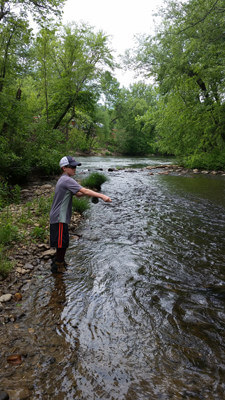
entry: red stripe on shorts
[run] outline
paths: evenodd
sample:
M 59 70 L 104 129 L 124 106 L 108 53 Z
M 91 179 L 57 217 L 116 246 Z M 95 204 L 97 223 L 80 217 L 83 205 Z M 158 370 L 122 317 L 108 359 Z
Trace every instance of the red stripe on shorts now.
M 63 230 L 63 223 L 59 223 L 59 228 L 58 243 L 58 248 L 62 248 L 62 244 Z

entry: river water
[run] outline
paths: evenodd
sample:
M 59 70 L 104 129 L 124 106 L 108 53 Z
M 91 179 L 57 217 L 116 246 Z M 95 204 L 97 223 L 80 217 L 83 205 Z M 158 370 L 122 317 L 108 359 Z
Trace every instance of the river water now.
M 225 324 L 225 177 L 189 173 L 182 175 L 177 172 L 167 175 L 158 174 L 159 170 L 154 170 L 152 176 L 144 166 L 170 162 L 164 159 L 92 158 L 81 158 L 82 165 L 79 169 L 78 178 L 100 168 L 110 178 L 102 187 L 102 191 L 112 198 L 112 203 L 92 204 L 77 232 L 79 240 L 71 238 L 67 259 L 69 263 L 68 272 L 62 277 L 54 277 L 47 271 L 41 274 L 33 285 L 27 305 L 30 309 L 23 322 L 23 329 L 30 333 L 29 340 L 24 334 L 24 347 L 32 345 L 39 351 L 27 351 L 28 373 L 26 363 L 17 372 L 17 380 L 22 373 L 33 399 L 116 400 L 201 399 L 220 400 L 224 398 L 225 378 L 224 328 Z M 110 167 L 124 167 L 108 173 Z

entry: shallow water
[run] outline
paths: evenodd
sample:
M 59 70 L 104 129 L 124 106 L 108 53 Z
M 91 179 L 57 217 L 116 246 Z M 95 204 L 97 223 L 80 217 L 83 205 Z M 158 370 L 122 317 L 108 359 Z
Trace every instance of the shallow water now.
M 107 171 L 109 167 L 131 166 L 157 164 L 163 160 L 150 159 L 95 158 L 82 159 L 79 175 L 85 174 L 87 170 L 101 168 L 111 179 L 102 186 L 102 191 L 112 197 L 112 204 L 100 202 L 92 205 L 78 231 L 81 240 L 72 239 L 68 253 L 69 271 L 62 277 L 53 278 L 47 269 L 31 286 L 32 294 L 27 302 L 30 310 L 19 329 L 24 338 L 24 349 L 32 343 L 39 351 L 27 351 L 27 360 L 14 376 L 19 380 L 21 373 L 25 378 L 33 399 L 117 400 L 166 399 L 224 399 L 225 358 L 224 354 L 225 292 L 224 268 L 225 264 L 225 177 L 219 176 L 185 175 L 158 175 L 157 170 L 153 176 L 146 169 Z M 18 344 L 15 337 L 14 348 Z

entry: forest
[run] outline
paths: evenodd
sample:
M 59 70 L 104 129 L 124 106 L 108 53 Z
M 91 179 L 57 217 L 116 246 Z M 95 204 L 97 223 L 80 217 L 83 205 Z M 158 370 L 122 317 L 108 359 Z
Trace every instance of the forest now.
M 86 24 L 63 25 L 61 21 L 64 0 L 13 0 L 0 2 L 0 150 L 1 186 L 7 182 L 20 183 L 33 174 L 51 175 L 58 171 L 58 162 L 63 154 L 84 154 L 97 153 L 140 156 L 154 154 L 175 156 L 179 163 L 190 168 L 225 169 L 225 0 L 211 0 L 167 1 L 159 13 L 159 22 L 153 35 L 136 36 L 136 47 L 128 49 L 119 67 L 135 70 L 140 80 L 128 88 L 122 87 L 114 75 L 116 64 L 107 34 Z

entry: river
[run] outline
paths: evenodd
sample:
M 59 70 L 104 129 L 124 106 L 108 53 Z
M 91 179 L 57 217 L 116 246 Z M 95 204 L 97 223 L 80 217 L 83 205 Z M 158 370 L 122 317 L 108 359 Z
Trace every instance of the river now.
M 18 380 L 22 374 L 34 399 L 75 400 L 148 400 L 187 399 L 220 400 L 224 398 L 225 384 L 225 354 L 224 350 L 225 302 L 225 176 L 215 176 L 189 173 L 182 175 L 177 172 L 167 175 L 158 174 L 159 170 L 153 170 L 153 176 L 144 166 L 171 162 L 165 159 L 145 158 L 140 159 L 91 157 L 79 159 L 83 164 L 78 169 L 78 178 L 100 169 L 110 180 L 102 185 L 102 191 L 112 198 L 112 203 L 92 204 L 77 232 L 79 240 L 71 238 L 67 259 L 69 263 L 68 272 L 62 277 L 54 277 L 47 271 L 36 277 L 36 281 L 31 284 L 31 294 L 26 305 L 30 311 L 23 321 L 24 346 L 27 350 L 27 361 L 16 374 Z M 110 172 L 108 168 L 124 167 Z

